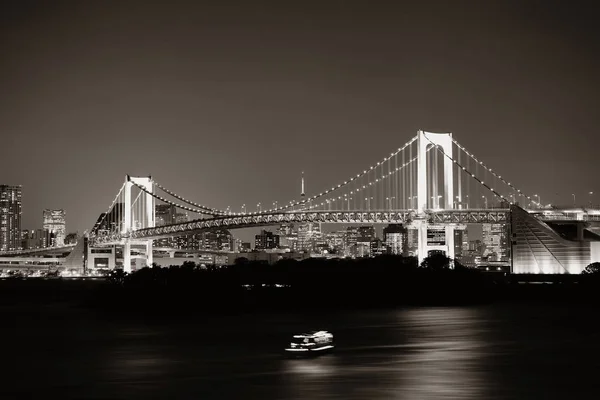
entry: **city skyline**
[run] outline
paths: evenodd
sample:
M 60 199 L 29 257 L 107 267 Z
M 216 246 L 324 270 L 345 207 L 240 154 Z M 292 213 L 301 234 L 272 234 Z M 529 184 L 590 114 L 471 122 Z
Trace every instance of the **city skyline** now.
M 462 3 L 460 8 L 437 2 L 364 8 L 355 4 L 284 6 L 211 5 L 130 3 L 125 8 L 67 2 L 2 4 L 0 81 L 5 89 L 0 97 L 0 129 L 3 133 L 2 184 L 23 186 L 23 228 L 37 228 L 40 209 L 65 209 L 69 217 L 69 232 L 91 229 L 99 213 L 105 212 L 126 174 L 152 176 L 188 198 L 219 208 L 255 208 L 255 204 L 296 200 L 303 170 L 307 195 L 317 193 L 347 179 L 406 142 L 419 129 L 453 133 L 458 140 L 501 174 L 547 203 L 571 204 L 575 192 L 578 204 L 588 204 L 589 192 L 600 193 L 595 180 L 595 136 L 598 77 L 597 39 L 588 9 L 535 2 Z

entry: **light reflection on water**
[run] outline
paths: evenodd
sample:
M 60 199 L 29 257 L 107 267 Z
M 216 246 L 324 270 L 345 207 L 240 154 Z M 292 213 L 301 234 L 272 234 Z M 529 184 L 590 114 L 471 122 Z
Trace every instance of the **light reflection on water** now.
M 401 314 L 409 332 L 410 341 L 421 346 L 415 351 L 409 352 L 404 355 L 408 363 L 401 373 L 405 376 L 403 387 L 399 389 L 407 398 L 420 399 L 466 399 L 485 398 L 486 385 L 494 377 L 486 376 L 484 344 L 480 334 L 482 323 L 478 309 L 435 309 L 419 309 L 406 311 Z
M 485 376 L 485 369 L 483 365 L 484 347 L 480 337 L 481 322 L 476 309 L 420 308 L 399 311 L 391 335 L 383 335 L 379 339 L 388 342 L 369 346 L 346 346 L 338 349 L 335 353 L 315 359 L 286 361 L 284 370 L 288 375 L 285 398 L 328 398 L 411 399 L 466 399 L 485 398 L 485 388 L 490 378 Z M 340 393 L 340 388 L 354 387 L 347 393 Z
M 55 318 L 62 318 L 63 324 L 47 324 L 31 318 L 20 310 L 8 316 L 15 321 L 11 329 L 0 330 L 0 340 L 11 345 L 4 347 L 4 359 L 13 361 L 3 374 L 5 384 L 0 385 L 0 398 L 15 398 L 15 393 L 24 398 L 52 397 L 66 399 L 256 399 L 264 400 L 319 399 L 371 400 L 388 399 L 547 399 L 588 398 L 586 392 L 600 389 L 596 374 L 599 368 L 600 348 L 593 322 L 596 311 L 543 306 L 526 307 L 418 308 L 311 315 L 254 315 L 192 320 L 177 323 L 147 324 L 118 321 L 107 322 L 79 311 L 54 309 Z M 332 330 L 337 346 L 334 352 L 317 358 L 289 359 L 281 352 L 291 335 L 311 328 Z M 559 372 L 560 379 L 549 378 Z

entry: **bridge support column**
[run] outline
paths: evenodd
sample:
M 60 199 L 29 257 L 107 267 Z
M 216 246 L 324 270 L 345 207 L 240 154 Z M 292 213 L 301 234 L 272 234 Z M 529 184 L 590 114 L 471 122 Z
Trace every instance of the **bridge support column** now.
M 443 244 L 428 244 L 428 232 L 429 226 L 427 222 L 422 222 L 418 227 L 418 260 L 419 266 L 428 255 L 429 251 L 436 250 L 444 251 L 447 257 L 451 258 L 453 260 L 455 256 L 455 248 L 454 231 L 455 227 L 451 225 L 444 226 L 444 233 L 445 239 Z
M 427 223 L 420 223 L 418 226 L 418 260 L 419 266 L 427 256 Z
M 147 266 L 151 267 L 153 263 L 153 240 L 148 240 L 146 243 L 146 258 L 147 258 L 146 262 Z
M 131 263 L 131 245 L 128 239 L 126 239 L 123 248 L 123 268 L 124 272 L 130 273 L 132 272 Z
M 445 229 L 446 239 L 446 243 L 447 249 L 446 254 L 452 261 L 451 265 L 453 268 L 453 261 L 455 257 L 455 243 L 454 230 L 454 226 L 450 225 L 448 225 Z

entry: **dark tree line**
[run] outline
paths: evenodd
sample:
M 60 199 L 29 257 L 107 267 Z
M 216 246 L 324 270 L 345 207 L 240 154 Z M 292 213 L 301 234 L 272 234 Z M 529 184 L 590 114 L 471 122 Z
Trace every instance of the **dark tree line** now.
M 189 261 L 180 266 L 144 268 L 131 274 L 114 273 L 111 278 L 114 284 L 111 295 L 113 299 L 119 298 L 119 304 L 134 304 L 152 308 L 167 308 L 173 310 L 238 311 L 261 309 L 320 308 L 371 307 L 394 306 L 404 304 L 470 304 L 492 300 L 494 284 L 486 275 L 476 270 L 464 267 L 442 255 L 434 255 L 418 265 L 416 258 L 386 255 L 373 258 L 357 259 L 328 259 L 312 258 L 300 261 L 285 259 L 271 265 L 240 258 L 232 266 L 214 267 L 201 267 Z

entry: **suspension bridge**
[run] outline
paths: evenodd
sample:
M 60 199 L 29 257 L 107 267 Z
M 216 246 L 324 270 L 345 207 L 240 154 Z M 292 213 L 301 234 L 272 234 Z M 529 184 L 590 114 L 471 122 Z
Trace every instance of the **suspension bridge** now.
M 451 258 L 455 256 L 454 231 L 465 229 L 467 224 L 504 224 L 507 228 L 514 272 L 536 273 L 578 273 L 592 260 L 600 259 L 600 237 L 593 231 L 600 222 L 600 210 L 587 208 L 543 208 L 538 196 L 525 193 L 479 159 L 454 139 L 452 133 L 432 133 L 421 130 L 397 150 L 345 180 L 317 194 L 306 196 L 303 189 L 301 196 L 279 206 L 274 202 L 274 207 L 249 212 L 242 207 L 240 212 L 217 208 L 187 199 L 151 178 L 127 176 L 111 204 L 88 234 L 88 245 L 96 248 L 118 246 L 122 248 L 123 268 L 131 272 L 132 246 L 137 249 L 136 258 L 143 252 L 146 266 L 153 264 L 153 241 L 221 228 L 234 229 L 293 223 L 354 224 L 401 224 L 418 232 L 418 257 L 420 262 L 433 251 L 441 251 Z M 186 213 L 192 217 L 176 223 L 158 222 L 156 210 L 163 205 Z
M 418 231 L 418 256 L 420 261 L 433 251 L 441 251 L 454 258 L 454 230 L 465 228 L 466 224 L 511 224 L 516 207 L 528 214 L 527 208 L 539 211 L 530 215 L 538 221 L 554 217 L 562 212 L 566 220 L 574 219 L 564 210 L 550 214 L 541 212 L 540 198 L 525 193 L 484 163 L 454 139 L 452 133 L 435 133 L 420 131 L 416 135 L 388 156 L 332 187 L 312 196 L 302 195 L 286 204 L 249 212 L 243 209 L 239 213 L 221 209 L 187 199 L 149 177 L 127 177 L 113 201 L 89 235 L 90 242 L 95 246 L 118 245 L 123 247 L 123 265 L 126 270 L 130 270 L 131 245 L 146 247 L 147 265 L 152 263 L 153 241 L 161 238 L 174 237 L 219 228 L 236 229 L 288 223 L 359 224 L 402 224 Z M 568 247 L 567 240 L 543 222 L 543 233 L 534 233 L 527 221 L 513 229 L 528 237 L 528 242 L 537 241 L 539 245 L 528 243 L 528 250 L 521 255 L 532 265 L 523 269 L 540 272 L 574 272 L 591 258 L 591 250 L 584 254 L 572 254 L 568 251 L 567 260 L 560 260 L 542 241 L 541 234 L 549 235 Z M 157 224 L 155 210 L 160 203 L 194 215 L 190 220 L 168 224 Z M 585 218 L 599 218 L 599 210 L 584 210 Z M 443 240 L 431 241 L 432 230 L 442 232 Z M 574 267 L 573 256 L 579 260 Z M 519 244 L 518 240 L 512 240 L 512 244 Z M 517 232 L 511 232 L 514 239 Z

